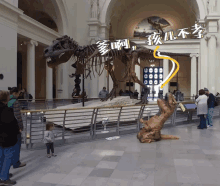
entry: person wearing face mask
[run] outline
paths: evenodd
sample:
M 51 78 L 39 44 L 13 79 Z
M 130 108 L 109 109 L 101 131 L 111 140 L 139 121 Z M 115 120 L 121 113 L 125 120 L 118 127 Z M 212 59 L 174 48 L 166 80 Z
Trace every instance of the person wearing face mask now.
M 104 88 L 99 92 L 99 98 L 106 98 L 109 93 L 106 89 L 106 87 L 102 87 Z
M 8 103 L 8 107 L 13 109 L 16 120 L 17 119 L 19 127 L 20 132 L 17 137 L 18 137 L 18 141 L 16 145 L 16 152 L 13 163 L 13 168 L 18 168 L 26 166 L 26 163 L 21 163 L 19 159 L 20 159 L 20 150 L 21 146 L 22 134 L 21 134 L 23 130 L 23 123 L 21 114 L 20 109 L 21 111 L 19 103 L 17 99 L 19 97 L 20 93 L 20 92 L 17 87 L 12 87 L 10 91 L 10 99 Z
M 11 166 L 13 163 L 13 159 L 15 155 L 16 151 L 16 145 L 18 140 L 17 135 L 20 133 L 19 130 L 18 122 L 14 115 L 13 109 L 12 108 L 8 108 L 7 104 L 9 100 L 9 92 L 7 91 L 1 91 L 0 89 L 0 185 L 13 185 L 17 182 L 9 179 L 14 175 L 8 173 Z

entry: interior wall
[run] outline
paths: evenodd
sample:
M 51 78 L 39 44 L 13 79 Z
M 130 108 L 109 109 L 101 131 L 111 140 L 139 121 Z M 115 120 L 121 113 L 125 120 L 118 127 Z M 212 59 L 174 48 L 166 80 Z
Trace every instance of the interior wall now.
M 184 96 L 190 96 L 191 86 L 191 59 L 188 57 L 184 57 L 180 56 L 182 57 L 172 57 L 176 60 L 177 60 L 180 66 L 179 71 L 171 80 L 170 82 L 177 82 L 177 76 L 178 74 L 178 79 L 179 89 L 183 94 L 184 92 Z M 178 88 L 174 87 L 169 87 L 169 90 L 172 92 L 176 89 Z M 172 68 L 172 64 L 169 60 L 169 72 Z
M 44 48 L 40 45 L 37 47 L 35 47 L 35 93 L 36 99 L 46 99 L 46 64 L 45 59 L 41 58 L 44 56 L 42 56 Z
M 22 88 L 27 88 L 27 54 L 26 50 L 27 52 L 27 47 L 26 45 L 22 45 L 22 51 L 21 49 L 22 57 Z

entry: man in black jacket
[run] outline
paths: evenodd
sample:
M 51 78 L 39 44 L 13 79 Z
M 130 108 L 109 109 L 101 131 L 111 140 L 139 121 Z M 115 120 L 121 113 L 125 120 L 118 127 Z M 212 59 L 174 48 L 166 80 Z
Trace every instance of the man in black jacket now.
M 9 108 L 13 108 L 15 118 L 17 119 L 20 131 L 20 134 L 18 134 L 18 141 L 16 145 L 16 153 L 14 158 L 13 167 L 15 168 L 19 168 L 27 165 L 25 164 L 27 163 L 21 163 L 20 160 L 20 152 L 22 137 L 23 125 L 22 116 L 20 110 L 20 105 L 17 99 L 18 95 L 19 97 L 20 92 L 17 87 L 13 87 L 10 91 L 10 101 L 8 102 L 8 106 Z
M 211 94 L 207 88 L 204 88 L 204 90 L 206 94 L 208 97 L 208 107 L 207 122 L 207 127 L 212 127 L 213 125 L 213 117 L 214 113 L 215 99 L 214 95 L 212 93 Z
M 17 135 L 20 133 L 18 123 L 14 115 L 13 110 L 13 109 L 7 107 L 7 104 L 9 100 L 9 92 L 5 91 L 0 91 L 0 184 L 7 185 L 12 185 L 16 184 L 16 182 L 9 179 L 9 170 L 12 164 L 15 151 L 15 146 L 18 140 L 17 139 Z

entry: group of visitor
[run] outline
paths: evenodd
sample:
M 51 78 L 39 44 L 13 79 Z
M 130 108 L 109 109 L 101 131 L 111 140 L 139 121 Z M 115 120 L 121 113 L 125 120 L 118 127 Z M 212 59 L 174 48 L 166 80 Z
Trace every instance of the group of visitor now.
M 26 163 L 20 163 L 20 154 L 21 144 L 22 138 L 23 124 L 18 98 L 25 94 L 26 91 L 21 90 L 19 91 L 17 87 L 12 87 L 14 88 L 10 88 L 10 93 L 7 91 L 0 91 L 0 185 L 15 185 L 16 181 L 9 179 L 14 176 L 9 172 L 11 165 L 14 168 L 18 168 L 26 166 Z M 54 151 L 54 147 L 53 143 L 56 136 L 52 131 L 54 128 L 54 123 L 47 122 L 43 141 L 47 148 L 47 157 L 49 158 L 51 157 L 50 152 L 51 150 L 52 156 L 56 157 L 55 156 Z
M 213 125 L 213 118 L 215 103 L 215 97 L 212 93 L 208 92 L 210 91 L 206 88 L 199 90 L 199 96 L 196 100 L 197 108 L 197 114 L 200 118 L 200 125 L 196 128 L 201 129 L 206 129 L 208 127 L 212 127 Z
M 138 99 L 138 94 L 139 94 L 137 90 L 136 90 L 133 92 L 128 90 L 122 91 L 124 90 L 120 89 L 119 94 L 121 96 L 126 96 L 124 95 L 128 96 L 132 96 L 134 99 Z
M 10 93 L 7 91 L 0 91 L 0 185 L 13 185 L 17 182 L 9 179 L 14 175 L 8 173 L 11 166 L 13 166 L 13 168 L 18 168 L 26 166 L 26 163 L 21 163 L 20 160 L 20 152 L 22 136 L 23 126 L 22 118 L 20 110 L 20 107 L 17 99 L 19 96 L 21 92 L 20 91 L 19 92 L 17 87 L 14 87 L 10 89 Z

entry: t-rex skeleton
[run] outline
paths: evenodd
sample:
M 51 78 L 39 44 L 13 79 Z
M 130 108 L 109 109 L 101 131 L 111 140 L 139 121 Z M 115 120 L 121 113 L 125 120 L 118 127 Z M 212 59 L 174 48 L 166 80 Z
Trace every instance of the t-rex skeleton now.
M 67 36 L 65 36 L 56 39 L 51 46 L 47 47 L 44 51 L 44 56 L 47 60 L 48 67 L 52 68 L 60 64 L 65 63 L 71 59 L 69 58 L 75 58 L 76 62 L 72 66 L 76 66 L 76 70 L 75 74 L 72 74 L 71 77 L 75 76 L 79 74 L 82 74 L 87 71 L 86 79 L 89 75 L 91 79 L 91 72 L 92 70 L 95 77 L 94 70 L 95 66 L 95 70 L 100 77 L 104 69 L 108 72 L 112 79 L 113 83 L 113 88 L 110 93 L 105 100 L 112 99 L 119 84 L 119 82 L 122 82 L 126 80 L 132 80 L 136 83 L 140 84 L 144 88 L 145 92 L 142 98 L 141 104 L 147 104 L 147 97 L 149 93 L 149 88 L 145 84 L 140 81 L 136 75 L 135 70 L 135 65 L 138 65 L 144 68 L 138 61 L 138 57 L 142 60 L 147 60 L 152 59 L 153 54 L 153 50 L 138 46 L 136 50 L 122 48 L 121 50 L 114 49 L 103 55 L 100 54 L 98 48 L 96 44 L 85 46 L 80 46 L 74 40 Z M 122 80 L 116 79 L 114 72 L 114 67 L 113 62 L 117 57 L 121 62 L 125 64 L 125 71 Z M 168 56 L 177 55 L 182 55 L 184 54 L 162 53 L 160 54 L 170 55 Z M 104 64 L 104 68 L 102 70 L 102 64 Z M 132 42 L 130 46 L 134 45 Z M 96 68 L 99 67 L 99 69 Z

